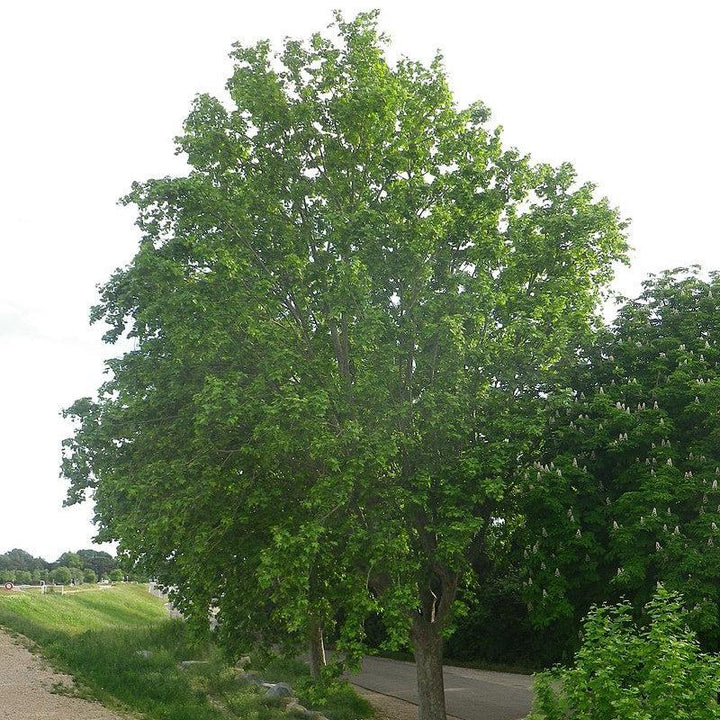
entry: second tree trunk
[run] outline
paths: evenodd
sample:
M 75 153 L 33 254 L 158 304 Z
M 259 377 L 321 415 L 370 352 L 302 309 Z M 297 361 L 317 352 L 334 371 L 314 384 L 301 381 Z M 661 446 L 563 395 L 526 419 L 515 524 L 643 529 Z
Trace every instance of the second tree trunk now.
M 310 625 L 309 634 L 309 647 L 310 669 L 312 678 L 317 681 L 320 677 L 322 668 L 326 665 L 326 661 L 323 634 L 323 627 L 321 623 L 313 620 Z

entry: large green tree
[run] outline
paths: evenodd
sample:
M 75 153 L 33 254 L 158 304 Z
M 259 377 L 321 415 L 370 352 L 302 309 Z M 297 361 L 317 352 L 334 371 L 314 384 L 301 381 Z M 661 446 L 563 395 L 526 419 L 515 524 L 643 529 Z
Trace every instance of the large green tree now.
M 689 608 L 689 617 L 704 644 L 717 650 L 720 642 L 720 462 L 720 274 L 703 275 L 698 268 L 681 268 L 648 278 L 638 299 L 625 301 L 611 327 L 597 335 L 564 377 L 570 389 L 550 396 L 550 416 L 543 455 L 528 476 L 520 501 L 527 523 L 525 530 L 525 591 L 533 618 L 570 642 L 590 604 L 627 597 L 640 609 L 651 597 L 658 582 L 683 594 Z
M 77 555 L 81 558 L 82 564 L 82 568 L 93 571 L 98 578 L 106 577 L 116 566 L 116 561 L 109 553 L 92 549 L 82 549 L 77 551 Z
M 67 551 L 60 556 L 54 564 L 57 566 L 62 566 L 70 568 L 83 568 L 83 559 L 78 553 Z
M 340 638 L 351 650 L 365 614 L 378 609 L 395 639 L 410 639 L 417 661 L 421 720 L 445 718 L 441 650 L 461 574 L 484 552 L 512 471 L 536 436 L 535 402 L 549 371 L 593 313 L 614 261 L 624 255 L 625 241 L 617 213 L 586 184 L 578 184 L 571 166 L 536 165 L 504 145 L 483 104 L 457 109 L 438 57 L 428 66 L 406 59 L 390 65 L 372 13 L 348 22 L 338 15 L 332 33 L 287 43 L 277 56 L 266 43 L 234 48 L 235 69 L 226 86 L 231 102 L 198 96 L 177 145 L 191 166 L 188 176 L 137 183 L 126 200 L 137 206 L 142 245 L 132 263 L 109 279 L 93 317 L 109 323 L 108 342 L 128 334 L 136 348 L 108 364 L 110 376 L 96 400 L 81 399 L 67 412 L 80 423 L 65 448 L 64 472 L 71 482 L 69 502 L 80 501 L 93 489 L 101 537 L 119 539 L 121 551 L 176 589 L 177 601 L 188 614 L 202 620 L 210 604 L 218 607 L 219 634 L 232 646 L 243 632 L 292 633 L 312 639 L 317 657 L 322 627 L 341 617 Z

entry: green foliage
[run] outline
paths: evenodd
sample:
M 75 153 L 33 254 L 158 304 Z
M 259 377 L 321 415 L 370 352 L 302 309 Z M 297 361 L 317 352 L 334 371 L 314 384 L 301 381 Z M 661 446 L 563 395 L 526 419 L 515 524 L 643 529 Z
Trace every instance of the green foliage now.
M 180 621 L 170 621 L 162 602 L 143 587 L 130 585 L 108 590 L 92 590 L 70 595 L 27 595 L 0 603 L 0 624 L 22 634 L 39 643 L 43 653 L 56 665 L 76 677 L 82 687 L 102 701 L 112 705 L 119 702 L 152 718 L 167 720 L 211 720 L 225 717 L 222 713 L 214 711 L 203 697 L 193 689 L 188 678 L 178 666 L 178 661 L 207 656 L 207 648 L 197 647 Z M 138 650 L 151 650 L 149 658 L 138 654 Z
M 28 594 L 0 601 L 0 624 L 37 641 L 45 656 L 77 679 L 83 693 L 111 705 L 119 704 L 142 713 L 144 717 L 160 720 L 250 720 L 280 720 L 286 716 L 283 710 L 267 702 L 260 690 L 240 684 L 232 668 L 226 666 L 219 651 L 207 642 L 197 642 L 183 622 L 169 619 L 162 602 L 140 585 L 125 585 L 104 590 L 96 589 L 65 596 Z M 370 716 L 369 707 L 346 686 L 337 686 L 323 696 L 323 712 L 332 720 L 350 720 Z M 268 678 L 294 683 L 308 676 L 305 664 L 276 660 L 268 669 Z M 207 662 L 186 669 L 178 666 L 182 660 L 203 660 Z
M 43 571 L 47 569 L 49 564 L 41 558 L 36 558 L 26 551 L 16 548 L 4 553 L 0 554 L 0 575 L 4 571 L 15 571 L 19 570 L 38 571 Z
M 63 553 L 55 563 L 50 563 L 39 557 L 34 557 L 29 553 L 20 549 L 14 549 L 0 555 L 0 582 L 14 581 L 18 584 L 37 584 L 50 579 L 52 568 L 63 567 L 70 569 L 71 573 L 70 579 L 78 583 L 95 581 L 100 577 L 106 576 L 116 565 L 115 559 L 107 552 L 87 549 Z M 90 579 L 90 572 L 95 573 L 95 580 L 85 580 L 86 575 Z
M 102 540 L 119 539 L 121 556 L 174 590 L 174 601 L 193 623 L 206 626 L 209 607 L 218 607 L 219 637 L 232 653 L 259 633 L 268 642 L 303 643 L 314 625 L 331 626 L 351 660 L 362 652 L 363 618 L 377 611 L 397 644 L 442 631 L 450 619 L 458 581 L 476 559 L 492 551 L 497 517 L 516 463 L 531 451 L 539 433 L 537 397 L 551 369 L 589 320 L 616 261 L 625 255 L 624 223 L 590 183 L 579 183 L 571 166 L 535 165 L 503 142 L 481 102 L 459 110 L 449 88 L 440 56 L 427 65 L 406 59 L 390 64 L 375 12 L 347 21 L 338 13 L 332 32 L 287 42 L 277 55 L 266 42 L 234 49 L 228 104 L 207 95 L 197 97 L 177 145 L 190 164 L 189 176 L 136 182 L 125 201 L 137 206 L 141 245 L 130 266 L 113 273 L 91 318 L 108 323 L 107 342 L 132 337 L 134 349 L 108 363 L 108 378 L 95 399 L 81 398 L 66 412 L 78 425 L 64 446 L 63 474 L 70 480 L 68 503 L 79 502 L 92 490 Z
M 463 610 L 457 611 L 453 629 L 445 644 L 445 652 L 449 664 L 468 663 L 473 667 L 503 670 L 514 672 L 519 668 L 539 670 L 557 659 L 549 653 L 547 639 L 531 623 L 524 603 L 520 575 L 508 564 L 489 571 L 483 576 L 471 576 L 459 593 L 459 600 Z
M 69 551 L 62 554 L 58 559 L 56 564 L 60 566 L 71 568 L 83 568 L 83 560 L 78 553 L 70 552 Z
M 78 550 L 76 554 L 80 558 L 82 563 L 81 567 L 85 570 L 90 570 L 94 572 L 97 578 L 106 577 L 116 566 L 116 560 L 109 553 L 92 549 Z
M 720 276 L 714 272 L 706 281 L 697 268 L 675 270 L 649 279 L 639 299 L 625 302 L 612 326 L 587 345 L 579 363 L 569 368 L 565 377 L 572 390 L 551 395 L 543 456 L 526 478 L 519 502 L 527 521 L 524 531 L 524 594 L 534 620 L 557 637 L 571 638 L 575 633 L 581 617 L 593 603 L 629 597 L 638 611 L 651 596 L 658 581 L 670 589 L 681 591 L 690 610 L 689 621 L 706 647 L 720 648 L 720 489 L 720 372 Z
M 29 584 L 33 581 L 33 576 L 31 572 L 27 570 L 19 570 L 15 572 L 15 578 L 14 582 L 18 585 Z
M 115 569 L 109 572 L 108 578 L 113 582 L 121 582 L 124 578 L 123 572 L 119 569 Z
M 364 699 L 358 696 L 347 681 L 338 679 L 330 673 L 319 682 L 314 682 L 310 677 L 307 664 L 295 659 L 274 656 L 258 666 L 263 678 L 270 682 L 285 682 L 291 685 L 296 691 L 301 704 L 318 711 L 332 720 L 357 720 L 374 716 L 372 706 Z
M 680 596 L 659 588 L 650 602 L 646 605 L 647 625 L 639 628 L 633 623 L 633 609 L 630 603 L 592 608 L 584 626 L 582 646 L 576 655 L 574 667 L 542 674 L 535 679 L 536 709 L 532 716 L 537 720 L 614 720 L 619 717 L 628 720 L 709 720 L 720 717 L 717 695 L 720 684 L 720 658 L 702 653 L 693 633 L 687 627 L 688 613 L 684 610 Z
M 70 568 L 62 566 L 56 568 L 52 571 L 50 575 L 53 582 L 57 584 L 64 585 L 70 584 L 73 579 L 73 574 Z

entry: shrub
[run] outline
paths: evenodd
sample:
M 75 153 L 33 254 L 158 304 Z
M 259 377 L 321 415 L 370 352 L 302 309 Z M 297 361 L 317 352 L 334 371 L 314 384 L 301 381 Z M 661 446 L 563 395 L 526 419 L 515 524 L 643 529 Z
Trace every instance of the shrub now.
M 531 718 L 535 720 L 701 720 L 720 719 L 720 707 L 717 703 L 717 694 L 720 689 L 720 657 L 702 653 L 694 634 L 687 626 L 688 612 L 682 607 L 682 598 L 659 587 L 653 598 L 644 608 L 649 622 L 638 628 L 633 619 L 633 610 L 629 603 L 593 608 L 586 619 L 582 646 L 575 656 L 575 665 L 568 669 L 557 668 L 535 677 L 536 706 Z

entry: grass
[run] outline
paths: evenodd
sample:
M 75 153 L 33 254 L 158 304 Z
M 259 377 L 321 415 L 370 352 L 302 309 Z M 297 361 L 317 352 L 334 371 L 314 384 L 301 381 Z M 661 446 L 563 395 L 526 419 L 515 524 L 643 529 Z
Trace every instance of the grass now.
M 358 720 L 364 718 L 371 718 L 374 714 L 373 709 L 369 702 L 357 695 L 348 682 L 336 682 L 318 692 L 311 683 L 308 666 L 304 663 L 297 660 L 282 658 L 275 658 L 263 667 L 261 674 L 269 682 L 286 682 L 296 689 L 299 700 L 303 705 L 317 710 L 333 720 Z
M 210 641 L 198 642 L 192 638 L 183 622 L 169 618 L 161 600 L 151 595 L 141 585 L 123 585 L 105 589 L 99 588 L 65 595 L 49 594 L 44 596 L 28 593 L 0 594 L 0 625 L 33 641 L 53 665 L 76 678 L 79 695 L 97 699 L 109 706 L 123 707 L 140 713 L 153 720 L 277 720 L 289 718 L 281 702 L 266 698 L 261 688 L 243 684 L 234 669 L 227 666 L 220 652 Z M 319 700 L 324 706 L 312 705 L 332 720 L 353 720 L 372 716 L 372 709 L 346 685 L 332 686 Z M 304 664 L 275 660 L 260 672 L 265 680 L 289 682 L 299 689 L 301 703 L 313 695 Z M 185 659 L 206 661 L 186 669 L 179 666 Z M 58 692 L 68 693 L 68 688 L 57 688 Z
M 18 626 L 23 626 L 46 639 L 60 635 L 71 636 L 93 630 L 123 629 L 134 630 L 163 622 L 168 616 L 162 602 L 148 593 L 142 585 L 124 585 L 78 591 L 61 595 L 53 592 L 43 596 L 35 593 L 15 593 L 0 596 L 0 623 L 10 626 L 14 631 L 26 634 Z
M 208 658 L 211 648 L 193 643 L 181 622 L 170 619 L 161 601 L 149 594 L 143 586 L 125 585 L 64 595 L 52 594 L 45 595 L 19 594 L 0 596 L 0 624 L 32 640 L 55 666 L 75 677 L 84 696 L 92 696 L 110 706 L 122 705 L 160 720 L 219 720 L 226 717 L 210 704 L 206 696 L 196 690 L 178 665 L 179 660 Z M 151 650 L 149 658 L 139 654 L 139 650 Z

